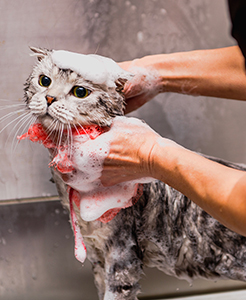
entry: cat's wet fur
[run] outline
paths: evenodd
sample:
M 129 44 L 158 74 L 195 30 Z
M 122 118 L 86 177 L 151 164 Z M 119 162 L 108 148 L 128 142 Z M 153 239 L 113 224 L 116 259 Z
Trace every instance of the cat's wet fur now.
M 35 48 L 31 48 L 38 57 L 39 63 L 34 67 L 33 71 L 27 80 L 25 86 L 25 99 L 27 108 L 31 110 L 32 114 L 36 115 L 44 127 L 47 128 L 51 125 L 52 121 L 57 120 L 64 125 L 68 124 L 73 125 L 82 125 L 97 124 L 101 126 L 110 126 L 113 117 L 117 115 L 123 115 L 124 107 L 124 98 L 121 92 L 126 81 L 124 78 L 120 78 L 115 82 L 116 88 L 108 87 L 104 84 L 95 84 L 75 72 L 68 69 L 61 69 L 54 64 L 52 60 L 52 51 L 46 50 L 42 50 Z M 71 91 L 74 86 L 83 86 L 92 92 L 88 99 L 81 99 L 79 101 L 71 95 Z M 42 74 L 51 78 L 51 84 L 47 89 L 39 84 L 39 79 Z M 55 101 L 49 107 L 45 98 L 48 95 L 54 97 Z
M 222 225 L 182 194 L 160 181 L 143 185 L 143 194 L 134 206 L 121 210 L 114 219 L 105 224 L 99 221 L 85 222 L 80 217 L 79 210 L 75 207 L 81 230 L 87 249 L 87 256 L 91 263 L 100 300 L 136 300 L 140 290 L 139 281 L 143 272 L 143 267 L 156 267 L 167 274 L 190 281 L 196 278 L 205 278 L 213 280 L 220 279 L 229 279 L 246 281 L 246 238 L 233 232 Z M 103 126 L 109 126 L 116 115 L 123 115 L 124 107 L 124 98 L 121 92 L 125 81 L 121 78 L 114 89 L 103 86 L 95 85 L 78 75 L 74 73 L 72 76 L 81 84 L 91 85 L 95 91 L 95 97 L 81 104 L 78 116 L 64 116 L 64 110 L 58 122 L 78 126 L 79 121 L 82 125 L 89 124 L 97 124 Z M 40 61 L 27 81 L 25 88 L 25 100 L 29 108 L 33 98 L 37 93 L 35 80 L 44 73 L 46 68 L 66 85 L 66 75 L 68 78 L 73 73 L 68 70 L 53 70 L 52 64 L 49 60 L 49 51 L 38 49 L 33 49 Z M 36 104 L 41 106 L 34 109 L 34 113 L 47 129 L 49 128 L 54 120 L 55 113 L 49 117 L 44 100 L 37 99 Z M 68 207 L 69 200 L 66 186 L 54 169 L 53 174 L 59 194 L 64 205 Z M 214 158 L 210 158 L 229 167 L 246 170 L 246 165 L 233 164 Z M 40 97 L 45 97 L 43 91 Z

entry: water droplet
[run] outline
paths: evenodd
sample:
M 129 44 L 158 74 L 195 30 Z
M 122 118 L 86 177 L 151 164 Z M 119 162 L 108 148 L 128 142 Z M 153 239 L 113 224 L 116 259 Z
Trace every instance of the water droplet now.
M 37 276 L 34 272 L 32 275 L 32 279 L 35 280 L 37 280 Z
M 60 210 L 58 209 L 56 209 L 55 212 L 58 216 L 60 214 Z
M 176 287 L 176 291 L 179 291 L 181 289 L 177 288 Z
M 142 31 L 139 31 L 137 34 L 137 38 L 140 43 L 143 41 L 144 36 Z
M 1 241 L 3 245 L 6 245 L 7 244 L 5 238 L 2 238 Z
M 163 7 L 160 12 L 161 12 L 162 15 L 166 15 L 167 13 L 167 12 Z

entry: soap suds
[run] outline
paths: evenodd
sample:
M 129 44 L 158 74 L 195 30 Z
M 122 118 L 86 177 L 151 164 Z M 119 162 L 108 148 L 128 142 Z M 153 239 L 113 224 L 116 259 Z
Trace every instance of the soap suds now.
M 100 180 L 103 168 L 103 162 L 108 155 L 110 150 L 110 141 L 112 140 L 113 136 L 119 129 L 122 131 L 127 133 L 127 129 L 119 128 L 118 125 L 114 125 L 106 134 L 99 135 L 95 140 L 89 140 L 83 144 L 80 140 L 80 136 L 74 137 L 74 147 L 72 157 L 73 165 L 76 170 L 76 175 L 69 181 L 69 185 L 79 192 L 81 196 L 80 207 L 80 213 L 83 220 L 88 221 L 92 221 L 100 218 L 103 214 L 109 210 L 117 208 L 125 208 L 132 205 L 131 200 L 137 193 L 139 183 L 145 183 L 155 180 L 152 178 L 143 178 L 131 181 L 120 183 L 116 185 L 108 187 L 103 186 Z M 121 127 L 123 121 L 125 126 L 129 124 L 141 125 L 140 128 L 148 126 L 137 119 L 124 117 L 116 117 L 115 120 L 119 118 L 121 119 Z
M 103 168 L 103 162 L 109 153 L 110 147 L 110 141 L 119 128 L 115 125 L 114 130 L 110 130 L 105 134 L 101 135 L 105 130 L 98 126 L 92 125 L 83 127 L 85 128 L 80 133 L 74 132 L 73 139 L 72 153 L 68 156 L 68 148 L 64 144 L 57 149 L 57 153 L 50 164 L 63 174 L 68 173 L 69 181 L 68 179 L 67 184 L 79 193 L 80 201 L 79 205 L 80 209 L 81 218 L 86 221 L 93 221 L 101 218 L 107 212 L 113 209 L 119 209 L 128 207 L 132 205 L 131 199 L 136 196 L 138 189 L 139 183 L 144 183 L 152 181 L 152 178 L 143 178 L 129 182 L 125 182 L 109 187 L 104 187 L 100 180 Z M 27 133 L 17 138 L 20 140 L 28 138 L 33 141 L 43 143 L 46 148 L 58 148 L 49 138 L 40 124 L 34 124 L 29 129 Z M 131 125 L 141 122 L 141 126 L 147 126 L 137 119 L 122 117 L 116 117 L 121 119 L 126 125 L 130 122 Z M 86 140 L 85 135 L 89 137 Z
M 76 195 L 73 195 L 75 191 L 71 189 L 70 188 L 69 195 L 70 208 L 71 220 L 75 238 L 75 249 L 74 251 L 76 259 L 82 263 L 85 261 L 86 257 L 86 249 L 82 235 L 78 224 L 78 220 L 73 207 L 73 202 L 76 202 Z
M 58 146 L 54 143 L 45 131 L 41 124 L 32 124 L 29 129 L 28 132 L 18 137 L 19 140 L 28 139 L 34 142 L 42 143 L 46 148 L 53 149 L 56 154 L 50 164 L 52 166 L 62 173 L 68 175 L 69 195 L 71 219 L 75 237 L 75 256 L 79 261 L 84 262 L 86 255 L 86 250 L 78 223 L 77 217 L 74 211 L 74 204 L 79 208 L 81 218 L 86 221 L 91 221 L 98 220 L 105 223 L 113 219 L 121 209 L 133 206 L 142 194 L 142 185 L 138 183 L 145 183 L 155 180 L 152 178 L 144 178 L 122 183 L 109 187 L 104 187 L 100 180 L 103 168 L 103 162 L 109 153 L 110 147 L 110 142 L 114 135 L 122 124 L 129 125 L 139 125 L 140 131 L 147 125 L 136 119 L 123 117 L 115 117 L 121 119 L 121 125 L 112 126 L 109 131 L 96 125 L 92 125 L 84 126 L 80 132 L 76 131 L 72 131 L 72 152 L 66 144 Z M 123 128 L 124 129 L 127 135 L 127 129 Z
M 85 55 L 62 50 L 53 51 L 51 55 L 53 61 L 56 66 L 62 69 L 69 69 L 74 71 L 82 76 L 96 84 L 104 84 L 110 87 L 115 87 L 115 81 L 121 78 L 129 80 L 133 77 L 133 75 L 119 67 L 119 65 L 111 59 L 109 58 L 93 54 Z

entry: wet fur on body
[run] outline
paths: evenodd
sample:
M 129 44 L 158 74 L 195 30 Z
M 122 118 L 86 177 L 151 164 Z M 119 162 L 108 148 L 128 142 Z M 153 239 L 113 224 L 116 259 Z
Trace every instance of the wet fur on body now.
M 139 281 L 143 272 L 143 267 L 155 267 L 169 275 L 184 279 L 191 280 L 198 277 L 210 279 L 223 279 L 246 280 L 246 238 L 235 233 L 226 228 L 182 194 L 160 181 L 143 185 L 143 194 L 135 205 L 126 209 L 122 209 L 114 219 L 105 224 L 98 221 L 86 222 L 81 219 L 78 209 L 75 208 L 81 230 L 87 249 L 87 256 L 91 263 L 100 300 L 136 300 L 140 290 Z M 115 89 L 104 86 L 95 85 L 70 70 L 61 70 L 51 64 L 49 57 L 49 52 L 39 49 L 33 49 L 40 61 L 27 81 L 25 91 L 27 108 L 32 112 L 48 131 L 59 129 L 62 136 L 61 128 L 72 125 L 77 126 L 89 124 L 95 124 L 109 126 L 116 115 L 123 115 L 124 107 L 124 98 L 121 92 L 125 81 L 120 77 Z M 93 89 L 93 96 L 86 101 L 76 102 L 80 107 L 69 105 L 65 107 L 64 96 L 64 87 L 70 79 L 69 87 L 75 84 L 85 85 Z M 42 72 L 48 76 L 47 72 L 56 78 L 57 82 L 64 82 L 53 90 L 58 100 L 48 107 L 45 98 L 45 89 L 40 92 L 36 82 Z M 69 207 L 69 203 L 66 185 L 60 178 L 53 169 L 53 177 L 64 206 Z M 233 164 L 212 158 L 211 159 L 237 169 L 246 170 L 246 166 Z M 48 110 L 52 108 L 51 115 Z

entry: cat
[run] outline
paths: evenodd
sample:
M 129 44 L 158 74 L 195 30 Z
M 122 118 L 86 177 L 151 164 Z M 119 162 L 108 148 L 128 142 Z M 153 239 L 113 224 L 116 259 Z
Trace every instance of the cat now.
M 196 278 L 219 279 L 229 279 L 246 281 L 246 238 L 226 228 L 182 194 L 161 181 L 156 180 L 149 183 L 139 185 L 140 195 L 135 204 L 121 210 L 108 222 L 104 223 L 97 220 L 88 222 L 82 219 L 76 206 L 74 208 L 76 219 L 87 249 L 87 257 L 91 263 L 100 300 L 136 300 L 140 290 L 139 281 L 143 272 L 143 267 L 155 267 L 167 274 L 190 281 Z M 72 127 L 78 128 L 94 124 L 105 128 L 109 128 L 115 116 L 123 116 L 125 103 L 122 91 L 126 81 L 131 79 L 132 75 L 116 67 L 111 60 L 96 56 L 73 54 L 73 62 L 67 60 L 70 54 L 66 51 L 62 52 L 37 48 L 31 48 L 38 61 L 25 85 L 25 102 L 28 111 L 35 116 L 49 136 L 58 143 L 65 139 L 71 140 L 71 136 L 66 138 L 64 132 L 70 132 Z M 71 210 L 68 188 L 54 166 L 52 171 L 59 195 L 64 206 Z M 246 166 L 242 164 L 233 164 L 214 158 L 209 158 L 230 167 L 246 171 Z M 98 63 L 92 60 L 96 59 Z

